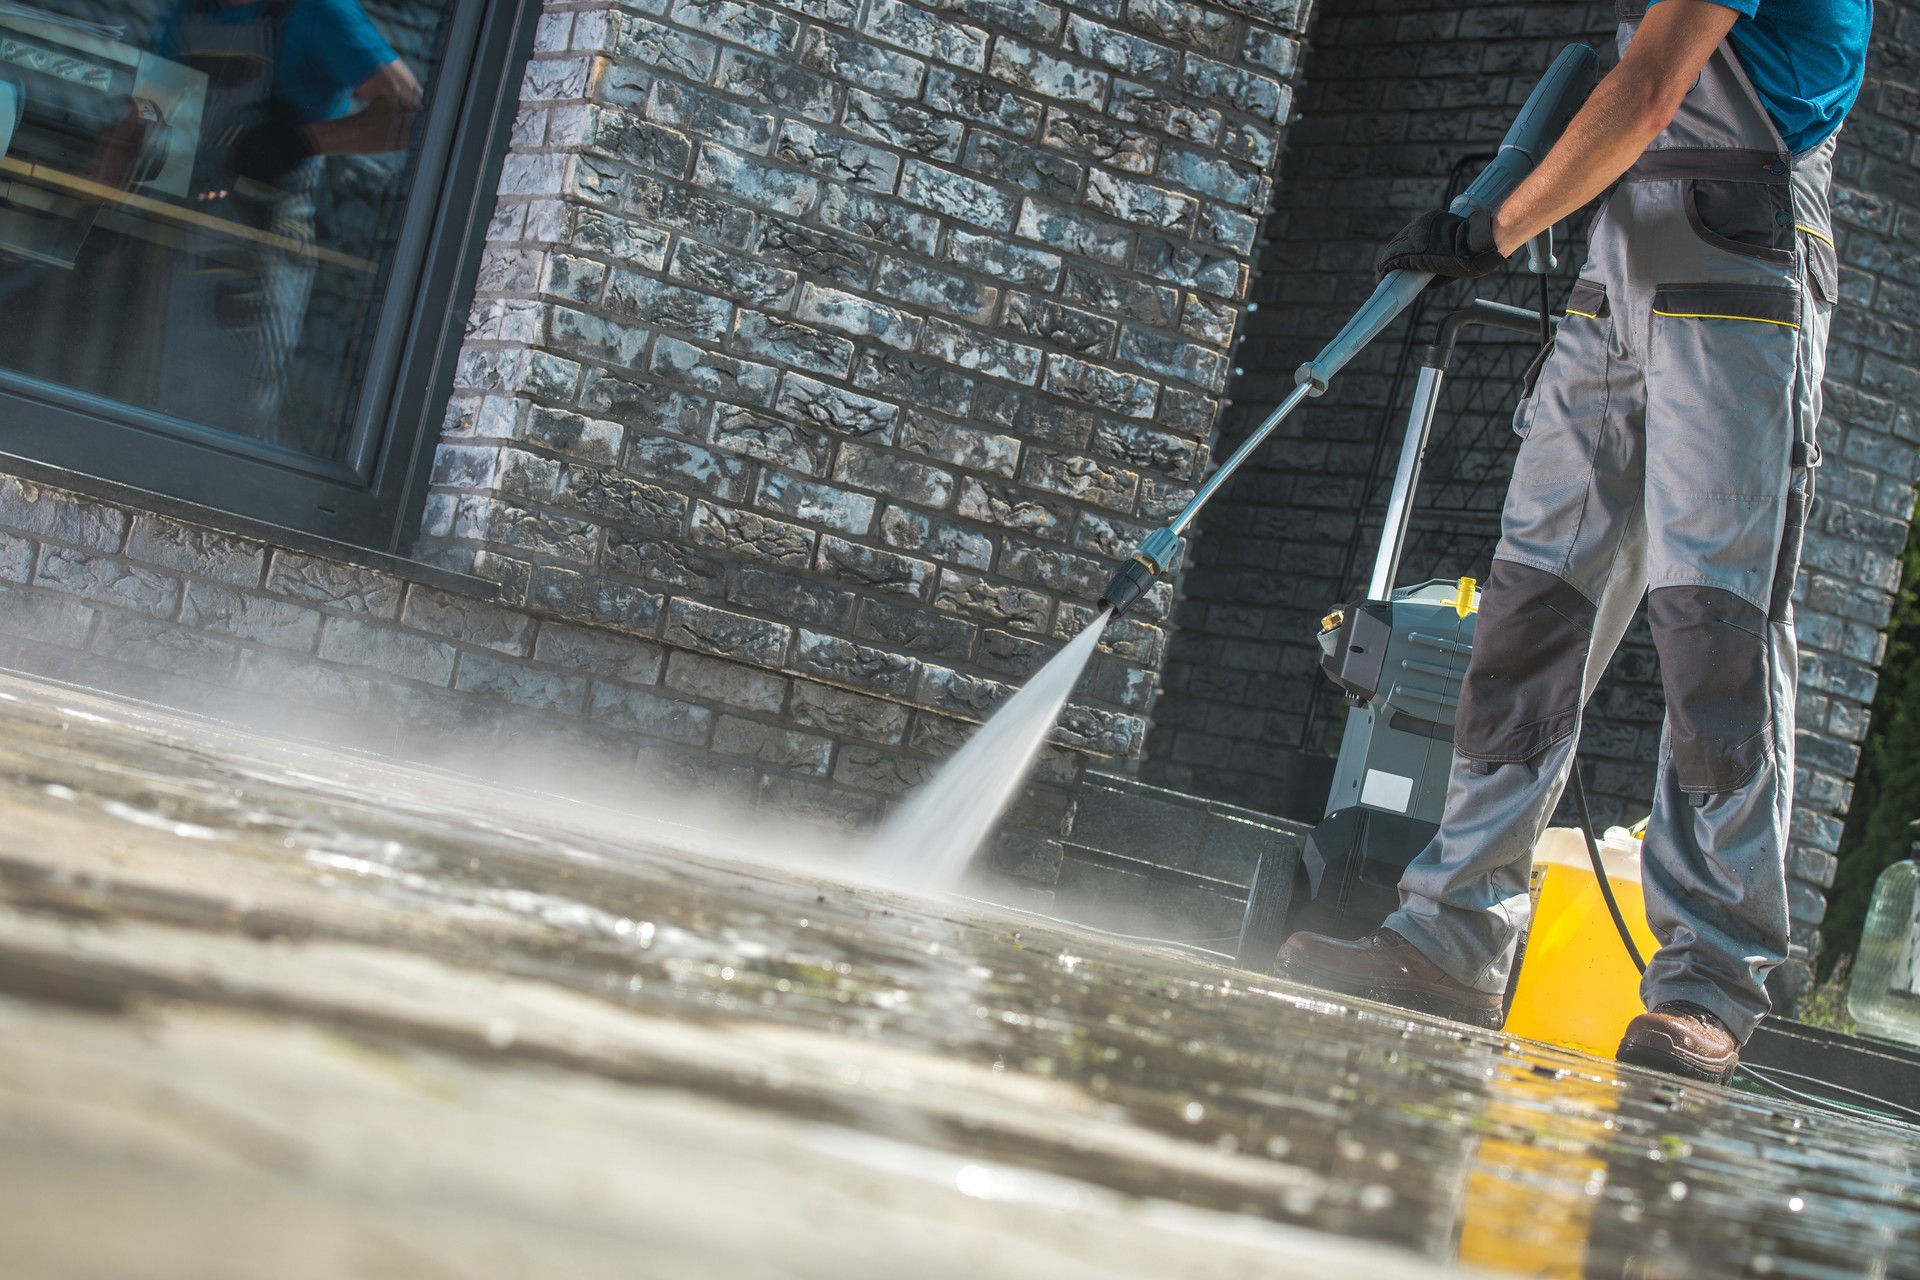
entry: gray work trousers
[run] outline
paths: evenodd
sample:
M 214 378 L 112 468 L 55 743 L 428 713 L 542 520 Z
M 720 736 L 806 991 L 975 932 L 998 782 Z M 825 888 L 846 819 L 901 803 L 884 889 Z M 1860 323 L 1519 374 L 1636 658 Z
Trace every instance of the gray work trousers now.
M 1503 990 L 1527 913 L 1531 853 L 1564 787 L 1585 705 L 1644 595 L 1661 664 L 1667 705 L 1642 866 L 1649 925 L 1660 942 L 1640 988 L 1647 1007 L 1681 998 L 1711 1009 L 1743 1042 L 1769 1008 L 1765 977 L 1788 953 L 1785 859 L 1792 794 L 1797 659 L 1790 600 L 1810 498 L 1826 334 L 1836 290 L 1826 201 L 1831 139 L 1757 197 L 1792 209 L 1773 238 L 1745 205 L 1740 183 L 1671 176 L 1685 164 L 1734 165 L 1673 154 L 1645 161 L 1609 196 L 1550 356 L 1514 419 L 1523 436 L 1460 706 L 1447 806 L 1441 829 L 1401 879 L 1401 908 L 1385 921 L 1454 977 L 1484 992 Z

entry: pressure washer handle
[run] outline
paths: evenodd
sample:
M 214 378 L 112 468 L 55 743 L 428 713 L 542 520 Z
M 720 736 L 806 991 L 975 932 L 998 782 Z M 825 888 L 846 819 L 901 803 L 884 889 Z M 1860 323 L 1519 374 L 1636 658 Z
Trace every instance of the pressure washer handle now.
M 1540 162 L 1597 83 L 1598 54 L 1587 45 L 1571 44 L 1561 51 L 1530 95 L 1503 140 L 1495 158 L 1448 208 L 1462 216 L 1483 209 L 1497 209 Z M 1333 377 L 1417 297 L 1432 279 L 1431 273 L 1393 271 L 1379 283 L 1373 294 L 1319 354 L 1296 371 L 1296 384 L 1310 387 L 1310 395 L 1321 395 Z

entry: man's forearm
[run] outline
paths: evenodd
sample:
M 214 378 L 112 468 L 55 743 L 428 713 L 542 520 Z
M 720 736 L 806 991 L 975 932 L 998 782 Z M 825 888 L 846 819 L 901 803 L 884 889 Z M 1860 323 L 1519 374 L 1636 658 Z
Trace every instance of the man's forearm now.
M 1703 67 L 1738 16 L 1733 10 L 1707 0 L 1664 0 L 1650 9 L 1624 59 L 1600 83 L 1547 156 L 1496 213 L 1494 238 L 1502 253 L 1512 253 L 1531 238 L 1585 205 L 1625 173 L 1670 121 Z
M 381 68 L 354 90 L 360 106 L 355 112 L 339 119 L 304 126 L 306 136 L 315 154 L 332 155 L 380 153 L 404 149 L 423 98 L 422 88 L 404 62 L 397 59 Z

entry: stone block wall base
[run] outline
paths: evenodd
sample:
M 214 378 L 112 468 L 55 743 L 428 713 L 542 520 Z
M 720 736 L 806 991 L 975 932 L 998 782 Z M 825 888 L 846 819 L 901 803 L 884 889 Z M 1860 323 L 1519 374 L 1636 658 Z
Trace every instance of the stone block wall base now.
M 386 572 L 322 558 L 0 476 L 0 667 L 217 718 L 626 807 L 672 805 L 676 811 L 768 814 L 782 835 L 801 822 L 852 851 L 896 797 L 927 778 L 973 729 L 969 722 L 810 677 L 476 598 Z M 1059 874 L 1058 839 L 1068 830 L 1072 790 L 1090 756 L 1050 745 L 1012 809 L 980 874 L 1008 890 L 1050 887 Z

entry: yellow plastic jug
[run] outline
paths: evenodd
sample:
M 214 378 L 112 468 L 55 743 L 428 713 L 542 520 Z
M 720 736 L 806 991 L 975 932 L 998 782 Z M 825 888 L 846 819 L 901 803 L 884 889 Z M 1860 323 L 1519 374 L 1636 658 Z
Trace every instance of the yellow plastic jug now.
M 1575 829 L 1553 828 L 1545 832 L 1534 853 L 1535 902 L 1526 947 L 1505 1029 L 1512 1034 L 1612 1057 L 1628 1022 L 1644 1010 L 1639 994 L 1639 976 L 1617 933 L 1599 889 L 1582 836 Z M 1640 841 L 1622 828 L 1612 828 L 1601 850 L 1614 895 L 1644 960 L 1658 948 L 1646 924 L 1640 873 Z

